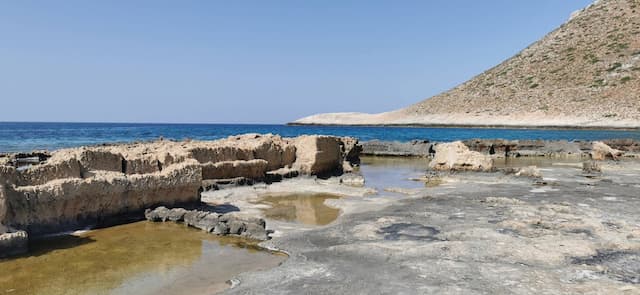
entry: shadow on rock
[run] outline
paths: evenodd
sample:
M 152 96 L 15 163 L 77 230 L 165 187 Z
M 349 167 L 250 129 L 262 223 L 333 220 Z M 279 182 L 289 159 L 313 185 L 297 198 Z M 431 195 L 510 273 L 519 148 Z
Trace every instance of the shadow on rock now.
M 597 255 L 589 257 L 577 257 L 572 259 L 572 263 L 576 264 L 595 265 L 599 265 L 605 267 L 603 274 L 607 275 L 613 279 L 627 283 L 640 284 L 640 252 L 605 250 L 599 250 Z
M 433 227 L 420 224 L 410 223 L 396 223 L 379 229 L 378 233 L 384 235 L 384 240 L 410 240 L 433 241 L 442 241 L 442 239 L 436 237 L 440 232 L 439 230 Z

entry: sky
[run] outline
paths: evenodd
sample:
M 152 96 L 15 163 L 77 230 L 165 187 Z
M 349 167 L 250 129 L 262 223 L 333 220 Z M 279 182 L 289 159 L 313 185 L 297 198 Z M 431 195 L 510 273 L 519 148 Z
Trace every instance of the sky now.
M 402 108 L 447 90 L 505 60 L 565 22 L 571 13 L 588 5 L 590 0 L 525 0 L 357 1 L 286 1 L 282 0 L 264 1 L 123 1 L 41 1 L 21 0 L 17 1 L 0 1 L 0 121 L 94 122 L 239 123 L 284 123 L 312 114 L 328 112 L 382 112 Z

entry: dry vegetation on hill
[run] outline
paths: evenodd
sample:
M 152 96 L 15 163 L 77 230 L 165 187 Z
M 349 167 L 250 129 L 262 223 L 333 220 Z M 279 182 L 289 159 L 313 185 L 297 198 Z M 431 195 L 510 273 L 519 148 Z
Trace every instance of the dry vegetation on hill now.
M 450 91 L 421 102 L 408 108 L 406 112 L 415 115 L 446 113 L 457 113 L 503 115 L 517 113 L 540 112 L 550 115 L 566 115 L 594 118 L 601 117 L 610 118 L 617 117 L 640 120 L 640 0 L 601 0 L 575 14 L 570 21 L 510 59 Z
M 568 22 L 503 63 L 448 91 L 401 110 L 378 114 L 346 113 L 320 114 L 304 118 L 294 122 L 301 124 L 378 125 L 383 124 L 406 125 L 410 124 L 433 125 L 506 126 L 542 126 L 607 127 L 640 128 L 640 0 L 601 0 L 573 14 Z

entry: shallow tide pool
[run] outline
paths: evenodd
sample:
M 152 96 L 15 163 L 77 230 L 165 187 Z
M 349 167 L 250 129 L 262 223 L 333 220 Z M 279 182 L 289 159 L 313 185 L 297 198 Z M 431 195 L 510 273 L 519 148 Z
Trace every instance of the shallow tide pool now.
M 228 280 L 243 272 L 267 269 L 277 266 L 286 259 L 286 255 L 264 250 L 252 242 L 236 238 L 220 237 L 178 224 L 165 223 L 138 222 L 72 235 L 58 236 L 30 242 L 30 254 L 18 258 L 0 260 L 0 294 L 44 294 L 48 295 L 69 294 L 211 294 L 229 287 Z
M 329 199 L 336 199 L 341 198 L 336 195 L 321 193 L 312 194 L 306 193 L 295 193 L 291 194 L 279 194 L 269 195 L 262 197 L 259 203 L 265 204 L 271 207 L 264 209 L 264 213 L 267 218 L 284 221 L 292 222 L 296 222 L 309 225 L 326 225 L 334 221 L 340 215 L 340 210 L 336 208 L 326 205 L 325 201 Z

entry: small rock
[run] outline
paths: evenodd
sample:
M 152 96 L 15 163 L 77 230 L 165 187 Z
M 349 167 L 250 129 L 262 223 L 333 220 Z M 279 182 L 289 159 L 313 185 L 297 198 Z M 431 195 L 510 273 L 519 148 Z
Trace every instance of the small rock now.
M 220 223 L 217 223 L 213 230 L 213 233 L 220 235 L 226 235 L 230 233 L 230 230 L 226 223 L 222 222 L 218 222 Z
M 160 206 L 153 210 L 149 209 L 145 209 L 145 218 L 150 221 L 159 222 L 164 222 L 169 214 L 170 210 L 164 206 Z
M 515 176 L 520 177 L 524 177 L 543 178 L 542 173 L 538 167 L 536 166 L 529 166 L 527 167 L 523 167 L 518 169 L 518 170 L 515 174 Z
M 587 174 L 601 173 L 602 171 L 600 166 L 597 162 L 593 161 L 588 161 L 590 162 L 583 162 L 583 166 L 582 171 Z
M 227 225 L 229 228 L 229 234 L 239 235 L 246 230 L 245 229 L 245 223 L 240 221 L 235 220 L 233 221 L 228 223 Z
M 8 232 L 0 234 L 0 257 L 7 257 L 22 254 L 28 252 L 28 236 L 27 232 L 23 231 L 13 231 L 7 228 Z
M 242 235 L 248 238 L 254 239 L 257 240 L 266 240 L 268 239 L 268 235 L 267 231 L 265 227 L 259 224 L 251 223 L 247 224 L 246 225 L 245 231 Z
M 342 184 L 355 187 L 363 187 L 365 184 L 365 179 L 362 175 L 358 175 L 350 173 L 349 173 L 342 176 L 341 175 L 340 182 Z
M 175 222 L 180 222 L 184 220 L 184 217 L 189 211 L 183 208 L 174 208 L 173 210 L 172 208 L 166 218 L 166 220 L 172 221 Z

